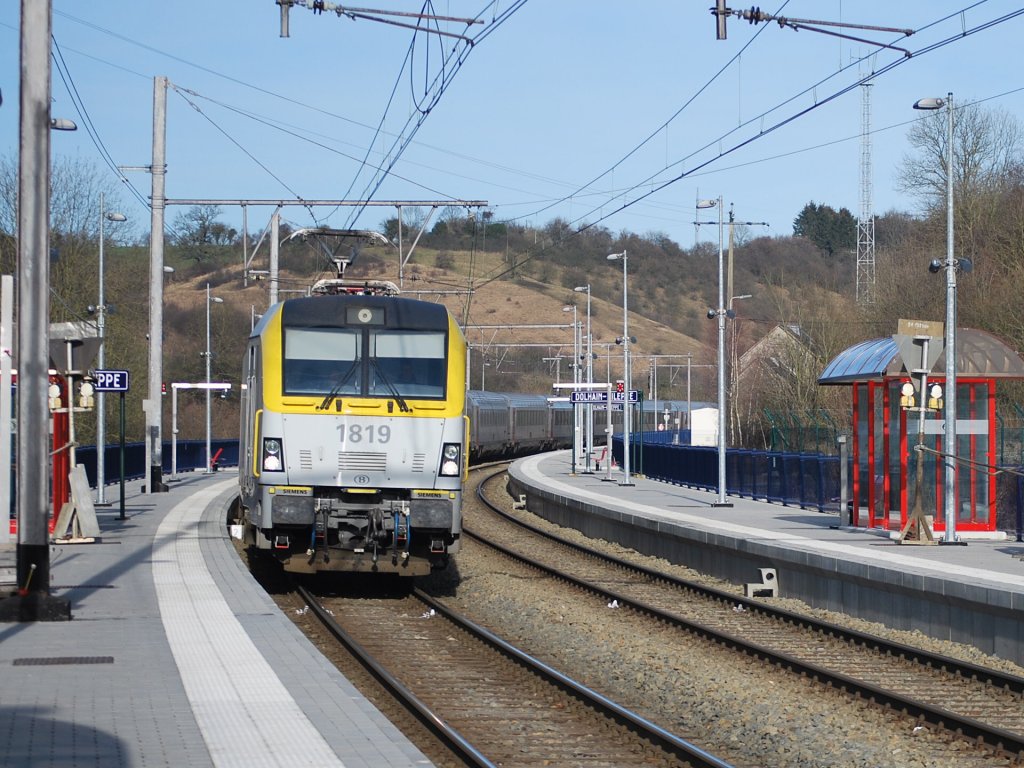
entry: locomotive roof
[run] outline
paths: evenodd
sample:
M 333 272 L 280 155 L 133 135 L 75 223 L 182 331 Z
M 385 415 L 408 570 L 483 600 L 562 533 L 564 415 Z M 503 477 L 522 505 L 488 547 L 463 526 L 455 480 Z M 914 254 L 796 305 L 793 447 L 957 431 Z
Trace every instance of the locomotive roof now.
M 448 312 L 444 305 L 425 301 L 387 296 L 357 295 L 327 295 L 290 299 L 282 303 L 282 321 L 286 326 L 299 327 L 345 327 L 346 308 L 355 307 L 384 308 L 384 328 L 396 328 L 446 331 L 448 327 Z

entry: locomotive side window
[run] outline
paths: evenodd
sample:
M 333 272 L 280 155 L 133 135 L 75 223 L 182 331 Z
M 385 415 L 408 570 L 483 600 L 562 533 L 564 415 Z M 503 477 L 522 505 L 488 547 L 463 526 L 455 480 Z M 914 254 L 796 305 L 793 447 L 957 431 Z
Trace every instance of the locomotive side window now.
M 361 332 L 337 328 L 332 329 L 286 328 L 284 342 L 283 381 L 285 394 L 297 395 L 334 393 L 338 395 L 354 395 L 359 393 L 362 379 L 360 365 Z
M 440 332 L 370 330 L 369 335 L 369 355 L 370 363 L 368 396 L 392 397 L 396 393 L 404 397 L 428 399 L 444 397 L 447 371 L 445 350 L 446 333 Z

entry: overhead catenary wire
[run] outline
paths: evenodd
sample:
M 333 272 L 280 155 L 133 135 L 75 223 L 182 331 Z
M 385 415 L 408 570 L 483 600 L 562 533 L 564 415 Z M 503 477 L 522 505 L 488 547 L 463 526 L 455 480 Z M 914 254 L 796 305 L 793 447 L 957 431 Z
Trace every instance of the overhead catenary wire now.
M 595 220 L 587 222 L 586 218 L 601 209 L 595 207 L 586 213 L 569 221 L 570 226 L 575 224 L 579 225 L 568 237 L 574 237 L 622 211 L 709 166 L 811 112 L 818 109 L 863 84 L 876 79 L 911 60 L 907 57 L 902 57 L 830 94 L 824 98 L 779 120 L 756 134 L 741 140 L 710 158 L 664 181 L 653 181 L 653 175 L 632 186 L 617 196 L 624 199 L 628 193 L 648 184 L 652 185 L 650 189 L 639 193 L 635 198 L 625 201 L 609 212 L 601 212 Z M 986 30 L 1024 14 L 1024 9 L 1019 9 L 947 37 L 913 52 L 914 59 L 933 52 L 976 33 Z M 542 255 L 554 246 L 568 239 L 560 238 L 517 263 L 517 267 Z M 491 276 L 477 288 L 502 277 L 511 272 L 511 267 Z M 734 128 L 717 140 L 708 143 L 703 149 L 716 143 L 735 132 Z M 794 100 L 795 96 L 781 103 L 786 104 Z M 779 108 L 775 108 L 763 114 L 769 114 Z M 761 119 L 755 118 L 747 124 Z M 694 156 L 695 151 L 686 157 Z
M 427 106 L 418 105 L 418 116 L 411 129 L 407 128 L 412 120 L 412 114 L 407 120 L 405 125 L 387 153 L 391 159 L 386 168 L 377 174 L 376 181 L 371 181 L 364 189 L 360 197 L 369 200 L 373 198 L 419 130 L 427 116 L 440 99 L 474 47 L 470 44 L 460 47 L 456 44 L 451 56 L 445 63 L 453 57 L 455 58 L 451 73 L 441 79 L 439 85 L 437 75 L 430 85 L 430 90 L 437 89 Z M 515 0 L 512 5 L 499 15 L 474 39 L 474 43 L 481 41 L 502 25 L 528 1 L 526 0 Z M 361 210 L 352 210 L 345 226 L 349 226 L 361 215 Z M 411 56 L 412 43 L 406 60 Z M 349 190 L 354 187 L 355 178 Z
M 651 202 L 651 195 L 639 197 L 635 200 L 627 200 L 626 197 L 630 192 L 636 189 L 643 184 L 651 184 L 654 190 L 661 189 L 656 183 L 654 184 L 650 181 L 656 177 L 651 176 L 640 185 L 634 185 L 630 187 L 626 187 L 624 191 L 613 190 L 615 196 L 610 201 L 603 204 L 606 210 L 610 203 L 616 200 L 620 200 L 624 202 L 626 207 L 630 207 L 636 204 L 642 200 L 647 202 Z M 699 174 L 703 175 L 710 172 L 714 172 L 715 168 L 713 163 L 696 169 L 690 169 L 686 171 L 686 176 L 691 177 Z M 610 211 L 605 216 L 603 211 L 599 222 L 605 220 L 624 208 L 618 207 Z M 583 216 L 573 218 L 574 223 L 580 221 L 590 213 Z M 971 8 L 985 4 L 980 2 L 966 7 Z M 1000 18 L 988 23 L 993 25 L 999 23 Z M 922 49 L 923 50 L 915 55 L 928 51 L 926 49 Z M 723 155 L 719 155 L 715 160 L 720 160 Z M 951 14 L 945 18 L 947 19 L 956 14 Z M 580 195 L 573 196 L 578 200 Z M 393 173 L 390 168 L 387 173 Z M 937 24 L 940 20 L 931 24 Z M 921 28 L 927 28 L 928 24 Z M 673 166 L 666 166 L 667 169 Z M 569 199 L 563 197 L 562 200 Z M 960 10 L 957 14 L 962 13 Z
M 117 165 L 100 136 L 93 122 L 64 58 L 58 41 L 51 35 L 52 48 L 51 57 L 85 130 L 100 156 L 101 159 L 128 188 L 132 194 L 144 207 L 149 208 L 149 202 L 123 175 L 118 169 Z
M 801 98 L 815 94 L 817 89 L 844 72 L 875 56 L 874 52 L 855 60 L 757 115 L 741 123 L 670 164 L 619 192 L 601 206 L 596 206 L 572 221 L 580 221 L 616 199 L 624 199 L 626 195 L 646 185 L 655 185 L 657 176 L 676 167 L 712 147 L 721 143 L 739 131 L 762 122 L 772 114 Z M 511 222 L 532 218 L 558 205 L 574 198 L 596 181 L 617 168 L 684 113 L 699 95 L 708 89 L 748 48 L 767 27 L 762 27 L 746 45 L 703 85 L 666 121 L 624 155 L 608 169 L 575 191 L 536 210 L 505 220 Z M 948 37 L 912 53 L 917 57 L 962 38 L 1013 18 L 1022 12 L 1017 11 Z M 927 30 L 989 1 L 981 0 L 957 12 L 949 14 L 918 28 L 915 33 Z M 841 95 L 884 72 L 891 68 L 890 64 L 837 93 Z M 779 12 L 788 4 L 788 0 L 780 7 Z M 762 133 L 770 133 L 777 125 Z M 616 208 L 613 212 L 618 213 L 623 208 Z M 650 195 L 644 195 L 639 199 L 646 199 Z M 899 62 L 906 62 L 905 56 Z

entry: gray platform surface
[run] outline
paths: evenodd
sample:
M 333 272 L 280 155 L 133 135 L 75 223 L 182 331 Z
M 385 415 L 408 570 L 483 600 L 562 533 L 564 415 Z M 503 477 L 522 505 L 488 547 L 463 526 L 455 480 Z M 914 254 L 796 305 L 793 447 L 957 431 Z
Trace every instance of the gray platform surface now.
M 733 507 L 712 507 L 718 495 L 634 476 L 634 486 L 622 486 L 619 471 L 609 483 L 605 474 L 573 474 L 568 451 L 520 459 L 510 470 L 510 491 L 527 495 L 529 509 L 553 521 L 741 584 L 760 581 L 760 567 L 776 568 L 781 596 L 797 597 L 819 607 L 850 613 L 900 629 L 916 629 L 934 637 L 968 643 L 1024 665 L 1024 543 L 1009 539 L 997 541 L 969 540 L 966 546 L 915 546 L 898 544 L 886 535 L 840 526 L 839 516 L 728 495 Z
M 234 473 L 184 475 L 165 494 L 143 495 L 139 483 L 128 484 L 125 521 L 116 506 L 96 510 L 102 536 L 92 544 L 54 544 L 51 548 L 52 595 L 70 600 L 71 622 L 0 623 L 0 765 L 10 768 L 57 766 L 347 766 L 351 768 L 432 765 L 305 638 L 252 579 L 237 556 L 225 530 L 226 507 L 238 487 Z M 0 574 L 10 574 L 17 556 L 14 542 L 0 544 Z

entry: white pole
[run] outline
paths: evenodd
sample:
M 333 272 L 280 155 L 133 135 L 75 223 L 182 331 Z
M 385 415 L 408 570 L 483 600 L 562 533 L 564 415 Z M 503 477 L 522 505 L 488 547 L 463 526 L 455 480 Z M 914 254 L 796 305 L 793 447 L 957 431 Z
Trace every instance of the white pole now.
M 205 379 L 206 383 L 205 400 L 205 424 L 206 464 L 205 473 L 212 473 L 211 428 L 211 335 L 210 324 L 211 316 L 210 307 L 211 303 L 223 303 L 223 299 L 219 297 L 211 297 L 210 292 L 210 286 L 207 281 L 206 286 L 206 340 L 205 363 Z
M 589 283 L 586 287 L 587 299 L 587 338 L 586 353 L 587 357 L 586 378 L 588 386 L 593 383 L 593 341 L 591 319 L 591 287 Z M 588 403 L 585 407 L 585 415 L 586 421 L 585 438 L 587 449 L 585 463 L 585 473 L 592 473 L 591 464 L 594 448 L 593 440 L 594 436 L 593 429 L 593 405 Z
M 210 391 L 208 386 L 205 392 L 205 429 L 206 451 L 205 473 L 211 473 L 211 416 L 210 412 L 211 406 Z M 206 286 L 206 320 L 205 375 L 206 384 L 210 385 L 211 375 L 210 348 L 210 286 L 207 281 Z
M 629 396 L 632 389 L 629 348 L 630 340 L 628 326 L 628 255 L 626 249 L 622 252 L 608 255 L 607 260 L 616 260 L 621 258 L 623 265 L 623 336 L 622 341 L 624 356 L 624 364 L 623 381 L 624 385 L 623 410 L 623 439 L 624 449 L 622 486 L 632 486 L 630 475 L 630 449 L 631 415 Z M 609 410 L 613 402 L 609 399 Z
M 151 494 L 168 490 L 162 480 L 162 365 L 164 242 L 166 152 L 166 93 L 169 79 L 161 75 L 154 79 L 152 163 L 150 168 L 152 185 L 151 206 L 149 339 L 149 366 L 148 397 L 145 403 L 147 469 L 146 492 Z
M 27 591 L 48 596 L 50 589 L 48 438 L 50 416 L 47 403 L 48 373 L 49 278 L 50 72 L 51 2 L 21 0 L 21 58 L 18 199 L 18 368 L 19 384 L 17 394 L 17 489 L 18 527 L 16 584 Z
M 178 387 L 172 384 L 172 425 L 171 436 L 172 458 L 172 468 L 171 478 L 177 481 L 177 436 L 178 432 L 177 423 L 177 405 Z
M 8 518 L 11 504 L 11 426 L 12 404 L 11 390 L 12 374 L 14 280 L 12 275 L 3 275 L 0 279 L 0 474 L 0 535 L 0 543 L 7 543 L 10 539 L 10 527 Z
M 97 325 L 99 341 L 97 364 L 98 369 L 105 370 L 105 316 L 107 311 L 105 301 L 105 267 L 104 254 L 105 240 L 104 225 L 105 221 L 120 222 L 127 221 L 122 213 L 105 211 L 104 196 L 100 192 L 99 203 L 98 293 L 97 316 Z M 96 444 L 97 458 L 97 505 L 106 505 L 105 490 L 105 449 L 106 441 L 105 418 L 105 398 L 103 392 L 96 392 L 97 432 Z
M 718 309 L 717 313 L 718 323 L 718 492 L 717 501 L 711 506 L 733 506 L 726 499 L 726 480 L 725 389 L 725 329 L 726 313 L 724 291 L 723 234 L 723 199 L 720 195 L 717 202 L 719 217 L 718 289 Z
M 956 334 L 957 308 L 956 266 L 954 244 L 953 194 L 954 122 L 953 95 L 950 91 L 947 96 L 948 128 L 947 151 L 947 254 L 946 264 L 947 286 L 945 371 L 946 381 L 946 393 L 944 403 L 945 440 L 944 513 L 945 521 L 944 544 L 956 543 L 957 507 L 957 376 Z
M 580 365 L 582 341 L 581 336 L 581 329 L 578 318 L 577 304 L 573 303 L 573 331 L 574 353 L 573 380 L 575 385 L 581 383 L 582 379 Z M 574 405 L 573 412 L 573 427 L 574 435 L 573 439 L 574 465 L 582 464 L 582 445 L 583 441 L 582 424 L 583 409 Z
M 105 308 L 104 285 L 104 228 L 105 214 L 103 192 L 99 196 L 99 237 L 98 260 L 98 284 L 97 327 L 99 339 L 97 366 L 101 370 L 105 368 Z M 103 392 L 97 392 L 96 397 L 96 413 L 97 417 L 96 440 L 96 460 L 97 504 L 106 504 L 105 493 L 105 404 Z
M 611 469 L 612 461 L 612 436 L 613 432 L 612 419 L 612 387 L 609 376 L 607 380 L 608 384 L 607 388 L 606 411 L 606 477 L 602 479 L 605 481 L 613 481 Z

